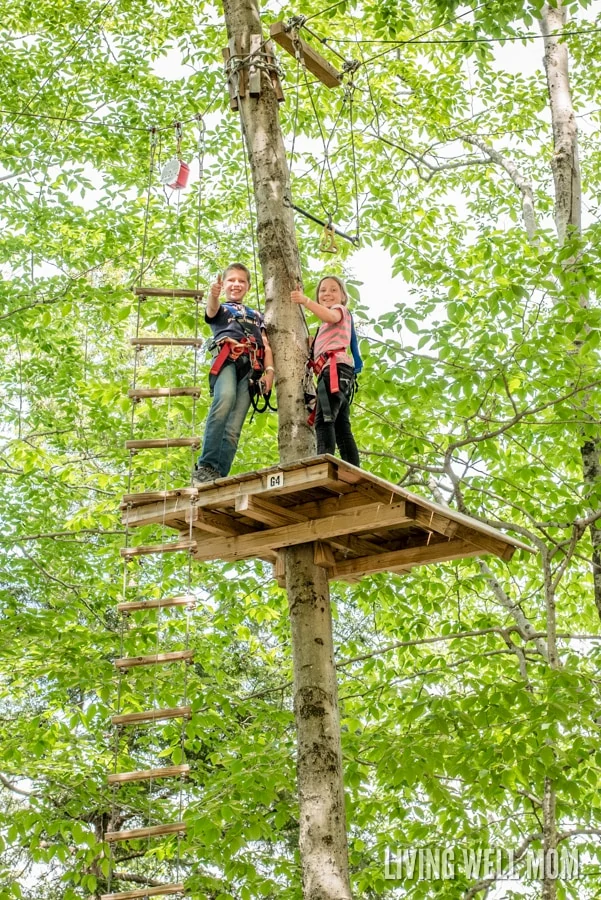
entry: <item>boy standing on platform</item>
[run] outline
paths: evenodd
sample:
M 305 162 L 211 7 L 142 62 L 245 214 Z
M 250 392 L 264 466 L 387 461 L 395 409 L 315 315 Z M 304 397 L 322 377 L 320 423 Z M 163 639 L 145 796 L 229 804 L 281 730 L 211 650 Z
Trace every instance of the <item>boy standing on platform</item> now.
M 251 402 L 252 382 L 262 381 L 265 394 L 272 389 L 274 375 L 273 356 L 266 333 L 262 314 L 244 305 L 243 301 L 251 286 L 250 272 L 247 267 L 239 263 L 231 263 L 211 287 L 206 307 L 205 318 L 213 334 L 212 350 L 213 362 L 209 377 L 210 393 L 213 398 L 205 428 L 202 451 L 193 474 L 193 484 L 201 484 L 228 475 L 237 449 L 239 439 Z M 225 302 L 220 301 L 222 290 L 225 296 Z

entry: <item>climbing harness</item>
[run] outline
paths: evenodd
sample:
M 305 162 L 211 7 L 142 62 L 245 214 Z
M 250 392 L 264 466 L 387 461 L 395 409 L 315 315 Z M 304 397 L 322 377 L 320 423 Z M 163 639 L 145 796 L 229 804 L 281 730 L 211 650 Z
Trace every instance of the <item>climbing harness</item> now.
M 217 376 L 220 372 L 228 360 L 235 362 L 243 356 L 248 356 L 253 371 L 262 375 L 263 371 L 264 352 L 264 348 L 260 347 L 257 342 L 250 337 L 244 337 L 237 341 L 232 338 L 225 338 L 221 341 L 215 342 L 213 346 L 213 352 L 217 351 L 209 373 L 212 376 Z

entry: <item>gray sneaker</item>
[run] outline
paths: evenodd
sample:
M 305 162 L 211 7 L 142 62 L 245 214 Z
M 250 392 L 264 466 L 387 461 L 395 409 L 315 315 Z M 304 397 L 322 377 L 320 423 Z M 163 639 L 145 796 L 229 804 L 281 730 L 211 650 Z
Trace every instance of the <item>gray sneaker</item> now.
M 200 465 L 193 471 L 192 480 L 193 485 L 198 485 L 211 482 L 220 477 L 220 473 L 216 471 L 213 467 L 206 465 Z

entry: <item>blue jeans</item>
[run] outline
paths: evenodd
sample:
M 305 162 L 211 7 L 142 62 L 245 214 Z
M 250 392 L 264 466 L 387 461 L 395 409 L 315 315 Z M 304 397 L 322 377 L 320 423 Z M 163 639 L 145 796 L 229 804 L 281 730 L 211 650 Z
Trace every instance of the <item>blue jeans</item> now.
M 227 476 L 232 465 L 243 426 L 251 401 L 248 384 L 250 368 L 243 374 L 236 364 L 226 363 L 216 377 L 212 391 L 213 399 L 206 424 L 201 455 L 198 461 L 199 466 L 210 466 L 219 472 L 222 477 Z

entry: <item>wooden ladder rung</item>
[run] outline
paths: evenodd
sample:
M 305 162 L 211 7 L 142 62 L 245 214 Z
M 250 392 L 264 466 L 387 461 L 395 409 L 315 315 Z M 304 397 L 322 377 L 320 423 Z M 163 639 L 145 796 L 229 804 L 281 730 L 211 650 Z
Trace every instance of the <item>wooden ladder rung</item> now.
M 115 784 L 146 780 L 151 780 L 170 777 L 183 776 L 188 775 L 191 767 L 186 763 L 181 765 L 129 772 L 119 773 L 108 775 L 107 779 L 109 784 Z
M 118 611 L 126 615 L 131 612 L 149 609 L 158 609 L 181 606 L 194 607 L 196 604 L 196 598 L 192 595 L 184 595 L 174 597 L 157 599 L 145 601 L 132 601 L 119 603 L 117 607 Z
M 201 442 L 201 437 L 191 437 L 187 438 L 166 438 L 142 440 L 129 440 L 125 442 L 125 449 L 134 450 L 156 448 L 161 448 L 166 449 L 174 447 L 199 447 Z
M 134 295 L 141 297 L 167 297 L 190 298 L 194 298 L 203 299 L 203 291 L 199 289 L 176 289 L 138 286 L 134 290 Z
M 185 660 L 191 660 L 194 656 L 195 650 L 184 650 L 164 653 L 159 653 L 143 656 L 120 658 L 115 660 L 114 665 L 119 669 L 126 669 L 141 666 L 145 666 L 163 664 Z
M 111 718 L 112 724 L 117 725 L 134 724 L 151 722 L 176 718 L 190 718 L 192 711 L 191 706 L 184 706 L 182 707 L 156 709 L 140 712 L 116 715 Z
M 190 337 L 186 338 L 182 337 L 143 337 L 141 338 L 134 338 L 130 339 L 131 345 L 140 348 L 150 346 L 169 346 L 192 347 L 201 348 L 204 344 L 206 339 L 199 337 Z
M 159 886 L 150 887 L 128 891 L 101 895 L 100 900 L 139 900 L 139 898 L 154 897 L 171 895 L 185 892 L 185 888 L 183 883 L 172 883 Z
M 176 822 L 122 831 L 106 832 L 103 839 L 107 842 L 115 842 L 138 839 L 147 837 L 178 833 L 186 831 L 187 827 L 186 823 L 182 822 Z
M 145 492 L 129 494 L 124 495 L 119 508 L 124 509 L 130 507 L 134 507 L 164 500 L 175 499 L 180 496 L 185 497 L 197 496 L 197 488 L 188 488 L 180 488 L 163 491 Z
M 128 390 L 128 397 L 132 399 L 161 398 L 183 396 L 191 396 L 197 398 L 201 395 L 201 389 L 197 386 L 189 386 L 185 387 L 167 387 L 151 389 L 132 389 Z
M 123 558 L 128 559 L 138 556 L 165 553 L 170 552 L 185 551 L 194 552 L 197 548 L 197 542 L 193 540 L 182 540 L 182 541 L 153 545 L 141 545 L 133 547 L 123 548 L 120 550 L 120 554 Z

